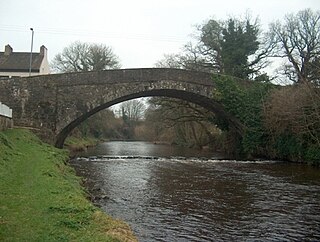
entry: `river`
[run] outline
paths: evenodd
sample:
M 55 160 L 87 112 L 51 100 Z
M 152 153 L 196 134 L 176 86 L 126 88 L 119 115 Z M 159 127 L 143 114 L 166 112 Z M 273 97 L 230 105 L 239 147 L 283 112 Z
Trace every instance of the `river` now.
M 144 142 L 106 142 L 92 149 L 71 161 L 78 175 L 82 176 L 95 204 L 114 217 L 124 220 L 130 225 L 140 241 L 292 241 L 320 241 L 320 169 L 303 164 L 296 164 L 272 161 L 243 161 L 221 160 L 219 155 L 205 151 L 200 151 Z

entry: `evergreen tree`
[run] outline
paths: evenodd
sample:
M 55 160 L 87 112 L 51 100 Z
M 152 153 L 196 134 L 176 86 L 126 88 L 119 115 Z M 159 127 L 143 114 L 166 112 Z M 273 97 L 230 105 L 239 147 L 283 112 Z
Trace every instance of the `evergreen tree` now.
M 257 72 L 250 65 L 248 60 L 249 56 L 254 54 L 259 48 L 259 43 L 257 39 L 258 30 L 257 26 L 251 24 L 249 20 L 246 21 L 246 24 L 242 24 L 242 23 L 233 19 L 229 19 L 227 22 L 227 26 L 222 30 L 223 36 L 221 43 L 221 56 L 223 67 L 223 73 L 228 75 L 235 76 L 241 78 L 248 78 L 251 73 Z

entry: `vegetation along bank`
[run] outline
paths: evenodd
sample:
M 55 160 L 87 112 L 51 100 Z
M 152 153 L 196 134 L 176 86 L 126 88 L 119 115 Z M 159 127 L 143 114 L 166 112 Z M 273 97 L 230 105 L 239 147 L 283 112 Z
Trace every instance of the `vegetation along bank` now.
M 114 219 L 107 215 L 90 203 L 80 183 L 80 178 L 76 176 L 73 169 L 65 163 L 68 158 L 68 153 L 43 143 L 29 131 L 18 129 L 13 129 L 0 132 L 0 241 L 137 241 L 130 229 L 124 222 Z

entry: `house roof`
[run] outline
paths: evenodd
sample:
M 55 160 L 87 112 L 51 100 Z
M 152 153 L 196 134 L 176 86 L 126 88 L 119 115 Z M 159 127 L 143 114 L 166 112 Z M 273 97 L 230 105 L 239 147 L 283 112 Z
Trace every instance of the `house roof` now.
M 29 71 L 30 63 L 30 52 L 13 52 L 13 51 L 10 45 L 5 46 L 5 52 L 0 52 L 0 71 L 4 72 L 27 72 Z M 44 55 L 42 49 L 41 49 L 40 53 L 32 53 L 32 60 L 31 71 L 34 72 L 39 72 L 41 64 L 44 58 Z M 45 48 L 43 45 L 41 48 Z

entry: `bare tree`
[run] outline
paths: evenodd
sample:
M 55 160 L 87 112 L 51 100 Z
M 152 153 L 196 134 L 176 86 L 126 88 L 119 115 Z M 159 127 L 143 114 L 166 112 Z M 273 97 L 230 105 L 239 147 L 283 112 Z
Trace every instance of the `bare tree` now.
M 163 68 L 171 68 L 182 69 L 207 72 L 212 72 L 212 64 L 208 62 L 208 61 L 206 57 L 199 54 L 200 53 L 199 46 L 196 46 L 191 43 L 188 43 L 188 44 L 184 46 L 185 53 L 179 54 L 170 54 L 164 55 L 164 58 L 158 61 L 155 65 L 156 67 Z
M 92 44 L 79 42 L 75 42 L 63 49 L 63 52 L 56 55 L 53 60 L 51 64 L 53 70 L 57 72 L 70 72 L 89 71 L 93 71 L 111 69 L 115 69 L 120 68 L 119 58 L 114 54 L 112 48 L 107 46 L 103 44 Z
M 130 100 L 122 103 L 120 106 L 121 111 L 122 115 L 123 118 L 129 120 L 127 121 L 131 121 L 136 122 L 140 120 L 144 117 L 144 113 L 146 109 L 145 103 L 140 100 L 134 99 L 135 100 Z
M 319 69 L 320 41 L 320 11 L 315 12 L 310 9 L 306 9 L 295 14 L 290 14 L 285 17 L 285 23 L 278 22 L 271 24 L 269 33 L 270 43 L 276 46 L 272 55 L 274 57 L 286 58 L 287 62 L 282 70 L 282 74 L 283 74 L 292 81 L 296 83 L 310 82 L 319 83 Z

